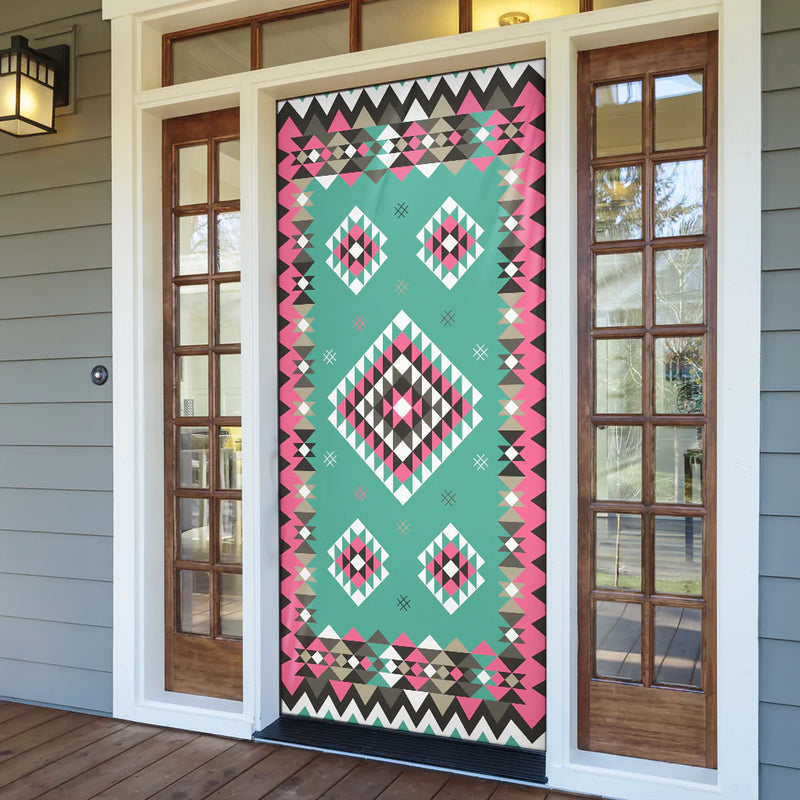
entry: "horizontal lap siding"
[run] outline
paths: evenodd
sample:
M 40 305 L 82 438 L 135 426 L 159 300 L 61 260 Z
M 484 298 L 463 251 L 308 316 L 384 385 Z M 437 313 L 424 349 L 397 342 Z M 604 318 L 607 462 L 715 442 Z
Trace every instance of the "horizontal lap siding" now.
M 800 697 L 800 523 L 800 265 L 800 57 L 800 3 L 783 0 L 763 0 L 763 73 L 762 116 L 763 120 L 762 195 L 762 348 L 760 594 L 760 718 L 761 800 L 783 800 L 800 796 Z
M 110 28 L 100 15 L 101 0 L 29 0 L 2 4 L 0 46 L 6 46 L 10 34 L 21 33 L 32 40 L 76 27 L 76 83 L 75 114 L 56 117 L 57 134 L 24 140 L 0 136 L 0 697 L 104 713 L 111 713 L 112 607 L 111 381 L 99 388 L 89 381 L 93 365 L 105 363 L 113 374 L 111 361 L 110 124 Z

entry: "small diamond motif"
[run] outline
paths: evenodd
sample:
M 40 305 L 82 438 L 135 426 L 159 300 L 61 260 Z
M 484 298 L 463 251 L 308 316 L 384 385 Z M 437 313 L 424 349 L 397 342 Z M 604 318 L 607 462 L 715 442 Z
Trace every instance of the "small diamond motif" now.
M 484 563 L 483 559 L 452 524 L 448 525 L 418 557 L 423 567 L 418 576 L 451 616 L 485 581 L 479 571 Z
M 328 553 L 332 560 L 329 566 L 329 572 L 347 593 L 356 605 L 360 606 L 365 600 L 389 574 L 385 565 L 388 554 L 359 519 L 356 519 L 329 549 Z
M 327 264 L 357 296 L 387 258 L 383 250 L 387 238 L 357 206 L 348 215 L 336 229 L 325 243 L 330 253 L 327 259 Z

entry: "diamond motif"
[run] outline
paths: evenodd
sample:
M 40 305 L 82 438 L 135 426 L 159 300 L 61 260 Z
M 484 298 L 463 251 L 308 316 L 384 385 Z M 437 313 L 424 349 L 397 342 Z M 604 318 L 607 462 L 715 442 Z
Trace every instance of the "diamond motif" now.
M 483 233 L 482 227 L 475 222 L 467 212 L 456 203 L 451 196 L 442 205 L 428 221 L 416 237 L 423 244 L 417 255 L 430 270 L 450 289 L 454 286 L 484 251 L 478 240 Z
M 356 296 L 385 261 L 386 256 L 382 249 L 386 241 L 386 237 L 358 207 L 354 207 L 325 243 L 330 253 L 326 262 Z
M 328 553 L 332 560 L 328 570 L 356 604 L 360 606 L 365 600 L 389 574 L 385 566 L 388 554 L 359 519 L 356 519 L 329 549 Z
M 329 418 L 331 422 L 401 504 L 405 504 L 483 418 L 474 409 L 482 395 L 402 310 L 328 396 L 335 409 Z
M 423 567 L 418 576 L 449 613 L 452 614 L 485 582 L 479 571 L 485 561 L 451 523 L 449 524 L 418 557 Z

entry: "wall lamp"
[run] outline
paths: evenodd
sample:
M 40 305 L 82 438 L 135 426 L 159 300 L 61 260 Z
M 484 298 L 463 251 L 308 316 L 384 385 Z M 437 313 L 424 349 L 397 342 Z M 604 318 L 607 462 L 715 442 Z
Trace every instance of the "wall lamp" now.
M 55 132 L 55 108 L 69 105 L 69 45 L 59 45 L 39 50 L 29 49 L 27 37 L 11 36 L 11 48 L 0 51 L 0 130 L 16 137 L 22 137 Z

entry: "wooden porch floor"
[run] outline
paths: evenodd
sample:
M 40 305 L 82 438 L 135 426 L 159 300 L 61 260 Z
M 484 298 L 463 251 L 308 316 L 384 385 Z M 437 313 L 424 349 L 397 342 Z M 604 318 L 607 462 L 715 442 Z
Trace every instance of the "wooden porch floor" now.
M 355 800 L 589 800 L 573 795 L 387 763 L 288 747 L 242 741 L 9 702 L 0 702 L 0 799 L 5 800 L 29 800 L 36 798 L 68 800 L 144 800 L 149 797 L 159 800 Z

